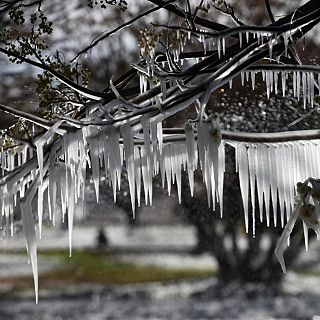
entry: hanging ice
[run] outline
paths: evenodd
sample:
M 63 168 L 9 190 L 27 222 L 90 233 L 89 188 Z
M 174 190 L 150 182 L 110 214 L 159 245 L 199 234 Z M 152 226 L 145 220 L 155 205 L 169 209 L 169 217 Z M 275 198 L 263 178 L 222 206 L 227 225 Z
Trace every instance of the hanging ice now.
M 21 201 L 21 214 L 23 223 L 23 227 L 26 240 L 28 254 L 31 262 L 32 269 L 34 281 L 35 295 L 36 299 L 36 303 L 38 303 L 38 278 L 37 255 L 36 243 L 35 232 L 35 227 L 33 218 L 32 213 L 31 200 Z
M 128 175 L 129 187 L 130 191 L 131 203 L 133 213 L 133 217 L 135 217 L 135 178 L 134 157 L 134 143 L 133 139 L 132 130 L 130 124 L 125 124 L 121 126 L 121 133 L 123 140 L 125 156 Z
M 102 144 L 102 142 L 100 138 L 100 132 L 95 128 L 90 128 L 90 126 L 84 128 L 84 133 L 86 136 L 86 141 L 87 139 L 89 145 L 90 155 L 92 170 L 92 176 L 93 178 L 96 195 L 96 200 L 98 204 L 99 201 L 99 195 L 100 173 L 100 147 Z
M 241 193 L 243 202 L 245 225 L 246 232 L 248 233 L 249 220 L 248 219 L 248 203 L 249 197 L 248 199 L 249 193 L 249 174 L 248 163 L 247 148 L 245 144 L 240 143 L 235 146 L 236 147 L 237 159 L 237 164 L 239 173 L 239 177 Z
M 194 174 L 195 166 L 194 161 L 195 151 L 195 147 L 194 132 L 192 124 L 190 122 L 186 122 L 185 125 L 186 146 L 187 152 L 187 160 L 188 176 L 190 188 L 191 195 L 193 198 L 194 190 Z

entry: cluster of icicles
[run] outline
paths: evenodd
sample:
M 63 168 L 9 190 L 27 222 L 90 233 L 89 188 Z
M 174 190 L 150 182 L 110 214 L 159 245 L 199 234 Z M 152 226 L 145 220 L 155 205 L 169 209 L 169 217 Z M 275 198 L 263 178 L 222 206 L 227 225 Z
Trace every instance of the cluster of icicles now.
M 251 78 L 251 85 L 253 90 L 255 90 L 256 82 L 259 73 L 261 73 L 262 79 L 265 83 L 267 96 L 269 98 L 271 93 L 277 94 L 281 91 L 284 98 L 286 96 L 287 82 L 292 83 L 293 96 L 299 100 L 302 98 L 304 109 L 308 104 L 312 109 L 314 105 L 315 87 L 319 89 L 320 96 L 320 74 L 318 70 L 308 71 L 299 70 L 298 65 L 296 70 L 288 70 L 276 69 L 280 65 L 275 64 L 273 70 L 271 64 L 269 69 L 253 70 L 245 71 L 240 73 L 242 85 Z M 244 41 L 249 43 L 250 37 L 257 40 L 258 45 L 267 44 L 269 49 L 269 59 L 277 60 L 280 57 L 273 57 L 273 47 L 278 41 L 279 37 L 267 32 L 257 31 L 256 32 L 248 31 L 246 32 L 239 32 L 239 45 L 241 49 Z M 226 53 L 226 37 L 206 37 L 206 31 L 202 29 L 202 33 L 197 38 L 199 42 L 203 44 L 204 55 L 209 50 L 217 50 L 219 58 Z M 177 29 L 176 36 L 178 43 L 173 51 L 173 60 L 177 63 L 183 65 L 184 59 L 180 59 L 180 53 L 182 53 L 188 41 L 194 41 L 190 31 L 184 33 Z M 147 70 L 140 73 L 140 93 L 146 92 L 148 87 L 148 76 L 154 76 L 154 71 L 155 65 L 152 57 L 147 62 Z M 160 77 L 161 89 L 163 93 L 163 98 L 165 100 L 168 82 L 170 84 L 169 89 L 176 84 L 171 78 Z M 285 57 L 287 55 L 289 44 L 293 30 L 282 33 L 282 40 L 285 46 Z M 175 69 L 169 58 L 167 62 L 162 62 L 162 66 L 163 70 L 167 69 L 171 72 Z M 230 90 L 232 87 L 232 79 L 229 82 Z M 195 62 L 198 63 L 200 58 L 195 58 Z M 149 86 L 152 87 L 152 82 Z M 311 68 L 316 66 L 312 65 Z
M 142 187 L 146 204 L 152 204 L 152 179 L 156 174 L 161 174 L 163 186 L 171 193 L 172 184 L 176 185 L 179 201 L 181 203 L 181 170 L 187 171 L 192 196 L 194 188 L 194 172 L 198 167 L 202 170 L 203 180 L 207 189 L 208 205 L 215 209 L 216 202 L 220 202 L 220 215 L 223 216 L 223 185 L 225 165 L 225 142 L 235 147 L 236 167 L 239 175 L 244 211 L 245 228 L 248 233 L 250 216 L 254 236 L 256 220 L 265 221 L 269 227 L 271 219 L 274 225 L 278 225 L 277 202 L 280 208 L 280 222 L 283 227 L 290 217 L 290 213 L 294 205 L 296 191 L 295 187 L 296 181 L 305 181 L 309 176 L 319 177 L 320 140 L 265 144 L 228 141 L 221 140 L 221 132 L 218 118 L 214 116 L 209 122 L 186 123 L 183 138 L 179 135 L 169 138 L 163 132 L 161 123 L 150 123 L 149 118 L 142 118 L 142 132 L 134 134 L 130 124 L 123 124 L 120 128 L 112 126 L 102 130 L 94 126 L 88 126 L 74 132 L 70 132 L 53 141 L 54 134 L 62 122 L 57 123 L 43 136 L 36 142 L 37 158 L 25 146 L 1 152 L 1 167 L 12 172 L 0 179 L 0 203 L 2 214 L 9 223 L 13 224 L 13 209 L 20 197 L 22 222 L 29 256 L 33 270 L 36 294 L 38 297 L 38 282 L 36 248 L 36 228 L 33 215 L 32 200 L 37 193 L 38 231 L 41 238 L 44 195 L 48 200 L 49 216 L 54 225 L 56 219 L 55 215 L 57 203 L 61 203 L 63 217 L 68 215 L 70 254 L 72 241 L 72 227 L 76 206 L 83 207 L 87 167 L 91 168 L 97 200 L 99 202 L 99 184 L 101 172 L 107 177 L 114 191 L 114 198 L 116 202 L 116 190 L 120 187 L 122 169 L 126 167 L 133 213 L 136 205 L 140 206 Z M 255 201 L 256 193 L 259 202 L 260 216 L 255 218 Z M 249 200 L 251 201 L 252 215 L 249 214 Z M 269 217 L 272 205 L 273 218 Z
M 262 72 L 262 79 L 266 85 L 266 91 L 268 99 L 269 99 L 271 93 L 278 95 L 280 83 L 283 97 L 286 97 L 286 91 L 287 87 L 286 83 L 289 78 L 289 74 L 293 78 L 289 80 L 292 82 L 293 97 L 297 98 L 298 100 L 303 99 L 303 105 L 305 109 L 308 104 L 312 109 L 314 105 L 315 87 L 315 83 L 319 90 L 320 95 L 320 74 L 311 72 L 299 71 L 291 71 L 267 70 L 253 71 L 249 71 L 241 72 L 241 82 L 244 86 L 245 80 L 249 82 L 251 77 L 251 83 L 253 91 L 255 88 L 255 84 L 257 76 L 257 73 Z M 230 82 L 230 87 L 232 87 L 232 82 Z M 314 81 L 317 79 L 318 84 Z

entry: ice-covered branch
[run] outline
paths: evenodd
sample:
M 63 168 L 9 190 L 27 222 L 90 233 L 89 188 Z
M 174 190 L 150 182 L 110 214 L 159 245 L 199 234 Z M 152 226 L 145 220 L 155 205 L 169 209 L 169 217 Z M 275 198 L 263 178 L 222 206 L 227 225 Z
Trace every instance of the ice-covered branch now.
M 48 129 L 54 124 L 50 121 L 45 119 L 26 112 L 19 110 L 13 108 L 2 104 L 0 104 L 0 110 L 13 116 L 20 119 L 24 119 L 29 122 L 37 125 L 43 128 Z M 60 128 L 59 131 L 62 134 L 66 133 L 70 128 L 66 129 Z
M 271 133 L 260 133 L 238 132 L 233 132 L 225 130 L 221 131 L 223 141 L 224 140 L 237 142 L 258 143 L 267 143 L 290 142 L 302 140 L 320 140 L 320 130 L 308 130 L 290 131 Z M 165 142 L 182 141 L 186 139 L 183 128 L 164 128 L 163 132 L 164 136 L 163 141 Z M 195 129 L 195 137 L 197 137 L 197 132 Z

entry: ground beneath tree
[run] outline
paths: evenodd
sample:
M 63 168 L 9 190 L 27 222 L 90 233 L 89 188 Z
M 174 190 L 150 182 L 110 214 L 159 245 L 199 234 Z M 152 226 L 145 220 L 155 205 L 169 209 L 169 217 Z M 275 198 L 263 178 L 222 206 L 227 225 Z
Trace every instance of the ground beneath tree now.
M 82 286 L 75 288 L 68 288 L 62 292 L 42 292 L 39 304 L 36 307 L 32 296 L 9 299 L 2 298 L 0 302 L 0 318 L 17 320 L 42 319 L 52 320 L 69 319 L 97 320 L 103 319 L 158 320 L 207 320 L 215 319 L 253 320 L 280 319 L 295 320 L 311 319 L 316 314 L 320 314 L 319 300 L 320 296 L 311 290 L 306 290 L 304 281 L 313 283 L 313 289 L 319 288 L 320 280 L 314 277 L 302 280 L 293 273 L 288 278 L 284 287 L 295 284 L 295 292 L 286 292 L 277 296 L 268 296 L 261 287 L 249 285 L 243 286 L 236 284 L 230 285 L 219 291 L 212 289 L 217 282 L 214 278 L 203 280 L 164 284 L 135 285 L 111 287 L 93 286 Z
M 235 283 L 218 287 L 216 278 L 199 279 L 161 283 L 121 285 L 95 285 L 81 284 L 60 286 L 54 289 L 41 289 L 41 274 L 40 283 L 39 305 L 35 305 L 33 289 L 13 293 L 15 295 L 0 294 L 0 319 L 25 320 L 29 319 L 50 320 L 90 320 L 108 319 L 121 320 L 216 320 L 220 319 L 237 320 L 265 320 L 270 319 L 285 320 L 306 320 L 320 314 L 320 289 L 319 246 L 313 243 L 309 252 L 301 257 L 297 270 L 304 271 L 304 273 L 288 272 L 283 285 L 283 292 L 275 296 L 271 295 L 265 287 L 250 284 L 242 285 Z M 215 267 L 214 259 L 207 255 L 193 256 L 188 253 L 195 243 L 194 229 L 186 226 L 138 228 L 132 231 L 123 226 L 109 226 L 107 232 L 111 249 L 119 251 L 119 256 L 122 260 L 143 266 L 155 265 L 165 267 L 195 267 L 200 268 Z M 11 253 L 2 253 L 0 257 L 0 277 L 14 275 L 31 275 L 31 268 L 27 264 L 26 256 L 19 254 L 11 254 L 16 250 L 25 249 L 23 239 L 14 238 L 0 242 L 3 249 L 10 249 Z M 44 234 L 44 239 L 40 244 L 40 249 L 60 248 L 67 251 L 67 233 L 58 229 L 52 229 Z M 94 247 L 97 229 L 92 227 L 75 228 L 74 241 L 75 249 L 86 249 Z M 57 260 L 40 256 L 39 267 L 42 274 L 59 267 Z

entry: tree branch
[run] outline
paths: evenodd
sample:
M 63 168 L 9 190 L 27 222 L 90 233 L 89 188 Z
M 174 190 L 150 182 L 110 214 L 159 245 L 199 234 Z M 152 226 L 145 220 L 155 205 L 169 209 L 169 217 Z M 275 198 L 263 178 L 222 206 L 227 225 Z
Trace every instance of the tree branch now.
M 99 101 L 105 97 L 105 93 L 100 92 L 89 89 L 82 86 L 72 81 L 53 69 L 49 66 L 45 64 L 37 62 L 28 58 L 22 56 L 17 53 L 8 50 L 0 47 L 0 51 L 4 54 L 9 57 L 14 57 L 18 59 L 23 62 L 49 72 L 61 82 L 63 83 L 75 91 L 88 98 L 94 100 L 99 100 Z
M 89 45 L 78 53 L 71 61 L 72 62 L 76 60 L 81 55 L 85 53 L 94 47 L 103 40 L 104 40 L 119 31 L 129 26 L 136 21 L 147 15 L 160 9 L 163 8 L 171 3 L 175 2 L 177 0 L 168 0 L 168 1 L 161 4 L 147 11 L 146 11 L 132 19 L 119 26 L 111 31 L 100 37 L 94 41 Z
M 48 120 L 42 118 L 23 111 L 15 109 L 11 107 L 1 104 L 0 105 L 0 111 L 2 111 L 11 115 L 15 117 L 24 119 L 41 127 L 47 129 L 49 129 L 54 123 Z M 64 134 L 66 131 L 70 130 L 70 127 L 64 127 L 62 124 L 59 129 L 56 131 L 59 132 L 60 130 L 60 134 Z
M 275 21 L 274 16 L 271 9 L 270 0 L 265 0 L 265 2 L 268 14 L 272 23 L 276 22 Z

